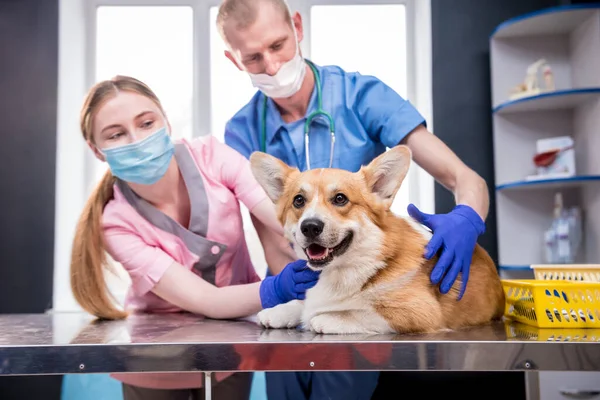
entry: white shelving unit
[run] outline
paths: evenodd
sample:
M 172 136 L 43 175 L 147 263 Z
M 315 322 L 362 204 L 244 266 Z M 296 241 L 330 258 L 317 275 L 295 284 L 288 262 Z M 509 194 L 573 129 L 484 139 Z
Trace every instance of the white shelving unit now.
M 577 205 L 583 211 L 584 243 L 577 263 L 598 263 L 600 259 L 600 4 L 552 8 L 515 18 L 500 25 L 492 34 L 490 40 L 492 109 L 493 117 L 497 226 L 500 274 L 504 278 L 534 278 L 529 265 L 543 262 L 543 233 L 551 225 L 554 197 L 557 191 L 562 192 L 566 206 Z M 577 176 L 565 179 L 525 180 L 536 171 L 532 159 L 535 153 L 537 139 L 570 135 L 574 140 Z M 537 392 L 539 400 L 556 400 L 569 398 L 562 392 L 565 388 L 583 393 L 597 387 L 600 373 L 594 372 L 586 374 L 559 371 L 528 374 L 528 386 L 533 393 Z M 524 81 L 527 66 L 541 58 L 546 59 L 554 74 L 556 91 L 510 101 L 509 96 L 511 88 Z
M 494 153 L 499 259 L 501 275 L 519 270 L 533 277 L 528 270 L 530 264 L 543 263 L 543 232 L 550 226 L 555 192 L 562 191 L 566 206 L 577 205 L 583 210 L 585 241 L 577 262 L 600 263 L 600 4 L 551 8 L 515 18 L 500 25 L 492 34 L 490 40 L 492 105 L 494 140 Z M 536 172 L 532 161 L 538 139 L 571 135 L 575 143 L 577 177 L 529 181 L 524 178 Z M 556 91 L 510 101 L 509 96 L 511 88 L 524 81 L 527 66 L 541 58 L 545 58 L 553 71 Z

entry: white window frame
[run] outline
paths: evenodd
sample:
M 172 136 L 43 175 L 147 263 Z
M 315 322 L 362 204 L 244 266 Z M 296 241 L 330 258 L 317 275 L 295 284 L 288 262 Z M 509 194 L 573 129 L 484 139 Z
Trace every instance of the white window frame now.
M 69 270 L 71 246 L 75 226 L 80 212 L 92 189 L 91 183 L 95 181 L 95 159 L 81 138 L 78 123 L 79 108 L 84 95 L 95 82 L 96 48 L 96 9 L 101 6 L 188 6 L 192 8 L 194 17 L 193 60 L 193 107 L 194 111 L 192 136 L 201 136 L 211 133 L 211 114 L 210 27 L 208 23 L 210 15 L 210 8 L 220 4 L 222 0 L 59 0 L 59 84 L 58 97 L 55 248 L 54 261 L 54 309 L 58 311 L 79 311 L 69 288 Z M 431 90 L 431 0 L 289 0 L 290 8 L 303 16 L 305 37 L 301 45 L 303 53 L 310 59 L 310 8 L 317 5 L 404 4 L 406 8 L 408 77 L 407 97 L 427 119 L 429 129 L 433 130 Z M 413 163 L 410 173 L 409 201 L 419 205 L 424 212 L 434 212 L 433 179 Z M 415 51 L 425 48 L 429 51 Z
M 313 6 L 332 6 L 355 5 L 404 5 L 406 18 L 407 70 L 407 77 L 413 77 L 415 69 L 415 64 L 413 55 L 415 54 L 414 45 L 415 29 L 414 25 L 415 5 L 416 0 L 336 0 L 296 0 L 303 18 L 304 34 L 304 48 L 307 54 L 311 54 L 310 50 L 311 36 L 311 26 L 310 11 Z M 416 86 L 414 80 L 408 78 L 407 85 L 407 98 L 411 100 L 415 98 L 416 92 Z

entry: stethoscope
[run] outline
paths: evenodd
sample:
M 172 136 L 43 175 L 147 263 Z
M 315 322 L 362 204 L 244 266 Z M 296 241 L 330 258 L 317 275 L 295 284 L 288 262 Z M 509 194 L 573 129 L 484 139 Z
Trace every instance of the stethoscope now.
M 320 75 L 318 71 L 311 61 L 306 60 L 314 75 L 317 92 L 317 110 L 310 114 L 307 118 L 304 125 L 305 149 L 307 167 L 310 171 L 309 139 L 309 131 L 311 123 L 316 117 L 321 116 L 325 117 L 328 121 L 329 125 L 331 138 L 330 141 L 330 157 L 329 168 L 332 168 L 335 136 L 334 120 L 330 114 L 323 110 L 322 105 L 322 93 L 321 88 Z M 264 96 L 262 119 L 262 128 L 260 144 L 261 144 L 261 151 L 266 153 L 266 133 L 267 129 L 266 125 L 268 107 L 267 106 L 267 96 Z

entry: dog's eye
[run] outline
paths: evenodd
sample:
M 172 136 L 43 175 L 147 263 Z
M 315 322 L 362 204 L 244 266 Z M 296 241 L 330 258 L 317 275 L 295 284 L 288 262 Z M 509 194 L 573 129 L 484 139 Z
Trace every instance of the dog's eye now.
M 347 204 L 348 203 L 348 199 L 344 194 L 340 193 L 339 193 L 337 194 L 336 194 L 333 200 L 334 205 L 338 206 L 342 206 Z
M 305 204 L 305 200 L 303 196 L 299 195 L 296 195 L 293 201 L 293 206 L 296 208 L 302 208 Z

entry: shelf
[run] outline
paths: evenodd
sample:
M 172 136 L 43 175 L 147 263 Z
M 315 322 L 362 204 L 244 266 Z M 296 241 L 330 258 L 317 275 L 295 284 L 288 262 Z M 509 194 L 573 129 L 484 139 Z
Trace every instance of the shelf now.
M 534 272 L 529 265 L 499 265 L 497 270 L 499 275 L 501 279 L 534 279 L 535 277 Z
M 533 271 L 530 265 L 499 265 L 498 268 L 502 270 L 517 271 Z
M 581 104 L 590 100 L 600 98 L 600 87 L 596 88 L 586 88 L 559 90 L 543 93 L 536 95 L 508 101 L 497 106 L 493 109 L 493 113 L 500 114 L 506 114 L 530 111 L 550 110 L 571 109 L 576 107 Z
M 501 184 L 496 186 L 497 191 L 519 190 L 540 189 L 561 188 L 577 186 L 583 185 L 591 181 L 600 181 L 600 175 L 585 175 L 583 176 L 578 176 L 566 178 L 556 178 L 532 180 L 525 180 Z
M 592 4 L 570 5 L 548 8 L 516 17 L 498 25 L 489 39 L 490 61 L 490 93 L 492 120 L 495 187 L 495 207 L 499 268 L 503 276 L 512 277 L 534 276 L 527 263 L 540 259 L 544 253 L 544 233 L 551 221 L 555 192 L 562 192 L 566 204 L 579 206 L 585 215 L 583 236 L 586 244 L 582 247 L 580 258 L 587 260 L 600 260 L 600 246 L 592 245 L 600 228 L 600 157 L 597 153 L 600 148 L 600 42 L 600 2 Z M 532 160 L 538 140 L 570 135 L 576 143 L 577 175 L 573 177 L 557 174 L 553 176 L 531 177 L 527 175 L 536 173 Z M 542 93 L 524 93 L 525 97 L 512 98 L 511 91 L 526 78 L 528 67 L 538 59 L 546 59 L 553 72 L 556 90 L 544 92 L 543 71 L 538 71 Z
M 590 10 L 595 10 L 600 9 L 600 4 L 581 4 L 575 5 L 553 7 L 523 15 L 506 21 L 497 27 L 490 36 L 492 38 L 512 38 L 526 36 L 548 35 L 565 34 L 571 32 L 583 23 L 586 19 L 590 17 Z

